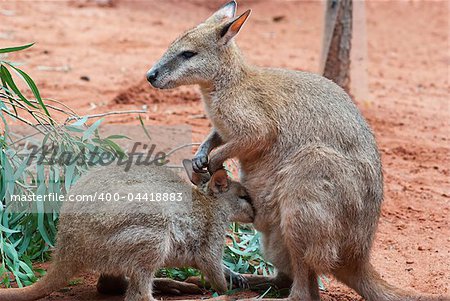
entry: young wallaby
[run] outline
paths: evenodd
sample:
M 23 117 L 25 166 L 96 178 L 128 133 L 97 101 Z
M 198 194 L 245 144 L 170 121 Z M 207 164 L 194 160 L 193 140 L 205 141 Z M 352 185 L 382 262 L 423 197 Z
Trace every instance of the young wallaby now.
M 238 33 L 250 14 L 250 10 L 235 18 L 236 1 L 225 5 L 204 22 L 183 34 L 172 43 L 164 55 L 147 73 L 147 79 L 154 87 L 164 89 L 191 84 L 200 86 L 206 110 L 214 127 L 208 138 L 203 142 L 194 158 L 194 170 L 201 172 L 206 166 L 211 173 L 220 168 L 227 158 L 239 158 L 241 166 L 241 180 L 252 198 L 256 212 L 254 226 L 262 232 L 266 257 L 276 266 L 279 275 L 274 280 L 288 285 L 292 283 L 290 300 L 320 300 L 317 279 L 317 273 L 331 273 L 369 301 L 406 301 L 404 293 L 386 283 L 369 262 L 370 253 L 379 218 L 383 194 L 383 178 L 380 158 L 373 133 L 349 96 L 337 85 L 324 77 L 306 72 L 257 67 L 246 62 L 233 39 Z
M 227 287 L 222 264 L 222 258 L 225 232 L 229 222 L 234 221 L 247 223 L 253 221 L 254 214 L 250 200 L 243 186 L 229 179 L 225 170 L 219 170 L 211 176 L 193 173 L 191 160 L 182 161 L 189 177 L 196 187 L 192 187 L 172 171 L 165 167 L 157 166 L 134 166 L 128 173 L 116 165 L 94 169 L 79 179 L 70 192 L 68 196 L 93 196 L 98 198 L 94 201 L 65 203 L 62 208 L 56 246 L 51 267 L 46 275 L 34 285 L 25 288 L 0 290 L 0 301 L 25 301 L 39 299 L 66 285 L 70 278 L 86 270 L 93 270 L 112 275 L 127 275 L 129 280 L 125 301 L 147 301 L 154 300 L 152 296 L 152 277 L 158 268 L 169 266 L 173 267 L 190 266 L 199 268 L 218 292 L 225 292 Z M 168 195 L 169 200 L 148 201 L 158 193 L 173 193 L 173 197 Z M 100 201 L 100 193 L 111 194 L 112 201 Z M 148 200 L 143 202 L 144 194 Z

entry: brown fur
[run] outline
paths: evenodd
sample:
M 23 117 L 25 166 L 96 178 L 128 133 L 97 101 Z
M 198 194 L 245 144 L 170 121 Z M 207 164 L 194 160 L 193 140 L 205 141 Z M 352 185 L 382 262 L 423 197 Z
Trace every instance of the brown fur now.
M 231 1 L 206 21 L 178 38 L 149 72 L 158 75 L 149 79 L 156 88 L 170 88 L 185 84 L 200 84 L 205 106 L 214 128 L 195 156 L 194 167 L 199 170 L 207 166 L 211 172 L 219 168 L 227 158 L 239 158 L 241 165 L 241 179 L 252 197 L 256 211 L 255 227 L 263 233 L 266 258 L 273 262 L 281 276 L 292 278 L 291 300 L 320 300 L 316 278 L 318 273 L 330 273 L 355 290 L 368 301 L 406 301 L 405 293 L 385 283 L 369 263 L 370 252 L 377 227 L 383 196 L 383 178 L 380 158 L 373 133 L 348 95 L 337 85 L 322 76 L 305 72 L 271 68 L 262 68 L 246 63 L 233 39 L 249 14 L 234 18 L 235 3 Z M 188 50 L 198 53 L 189 59 L 180 58 L 179 53 Z
M 27 301 L 41 298 L 66 285 L 69 279 L 86 270 L 92 270 L 113 275 L 127 275 L 129 280 L 125 301 L 147 301 L 154 300 L 152 296 L 152 275 L 158 268 L 166 266 L 192 266 L 201 269 L 218 292 L 224 292 L 227 288 L 222 266 L 222 255 L 225 232 L 229 221 L 251 222 L 253 218 L 253 211 L 245 190 L 239 183 L 229 181 L 224 170 L 220 170 L 210 178 L 205 175 L 201 176 L 193 174 L 191 161 L 187 160 L 185 164 L 191 179 L 199 187 L 193 188 L 173 172 L 165 167 L 149 166 L 135 166 L 128 172 L 123 171 L 123 167 L 114 165 L 95 169 L 83 176 L 71 190 L 69 195 L 92 195 L 103 192 L 125 196 L 129 193 L 137 194 L 152 193 L 167 191 L 184 193 L 185 199 L 192 194 L 192 204 L 186 199 L 180 202 L 132 202 L 126 201 L 100 202 L 102 201 L 65 203 L 61 213 L 56 248 L 53 255 L 52 266 L 44 277 L 32 286 L 24 288 L 0 290 L 0 301 Z

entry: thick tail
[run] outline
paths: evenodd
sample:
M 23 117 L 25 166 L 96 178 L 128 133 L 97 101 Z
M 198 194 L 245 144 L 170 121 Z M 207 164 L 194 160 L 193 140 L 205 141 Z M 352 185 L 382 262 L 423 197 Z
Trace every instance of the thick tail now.
M 71 272 L 67 266 L 54 265 L 50 269 L 47 274 L 34 284 L 28 287 L 22 288 L 0 289 L 0 301 L 30 301 L 39 299 L 44 297 L 48 295 L 54 291 L 64 287 L 73 275 L 72 270 Z
M 406 301 L 425 300 L 418 297 L 413 297 L 408 293 L 387 283 L 375 270 L 371 264 L 368 262 L 364 264 L 341 268 L 335 271 L 335 276 L 341 281 L 353 289 L 368 301 Z

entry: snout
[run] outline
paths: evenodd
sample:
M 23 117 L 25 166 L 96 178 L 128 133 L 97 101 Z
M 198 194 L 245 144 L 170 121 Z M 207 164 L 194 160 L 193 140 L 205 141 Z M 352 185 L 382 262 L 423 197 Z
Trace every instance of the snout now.
M 159 73 L 158 69 L 154 68 L 151 68 L 147 73 L 147 79 L 148 81 L 153 87 L 158 88 L 156 85 L 156 82 L 158 77 L 158 73 Z

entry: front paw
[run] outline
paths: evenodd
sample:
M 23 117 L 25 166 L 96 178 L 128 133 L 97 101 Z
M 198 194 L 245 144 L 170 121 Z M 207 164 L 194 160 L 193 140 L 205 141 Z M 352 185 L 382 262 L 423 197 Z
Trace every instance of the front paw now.
M 194 172 L 199 173 L 204 173 L 208 171 L 204 170 L 208 167 L 208 157 L 206 154 L 202 153 L 197 153 L 192 160 L 192 164 Z

